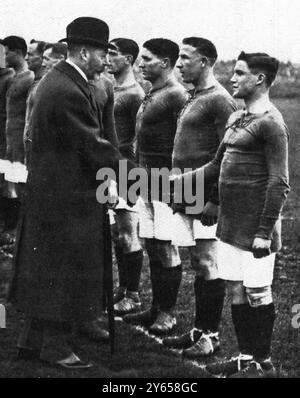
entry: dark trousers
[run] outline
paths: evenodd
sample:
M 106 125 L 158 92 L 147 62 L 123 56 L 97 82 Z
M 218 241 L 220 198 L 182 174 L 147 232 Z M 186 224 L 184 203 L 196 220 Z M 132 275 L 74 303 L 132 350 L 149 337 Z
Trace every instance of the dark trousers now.
M 42 360 L 53 362 L 67 358 L 73 351 L 69 342 L 70 338 L 71 326 L 70 324 L 36 319 L 27 317 L 24 322 L 23 328 L 21 330 L 17 344 L 18 348 L 23 348 L 38 351 Z

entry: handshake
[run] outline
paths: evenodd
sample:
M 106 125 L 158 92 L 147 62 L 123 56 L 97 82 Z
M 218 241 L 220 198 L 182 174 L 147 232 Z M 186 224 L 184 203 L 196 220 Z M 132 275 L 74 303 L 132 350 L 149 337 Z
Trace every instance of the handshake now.
M 174 213 L 183 213 L 201 221 L 203 225 L 208 226 L 216 224 L 218 217 L 218 193 L 211 189 L 213 186 L 208 186 L 208 191 L 209 195 L 204 195 L 204 174 L 203 169 L 198 169 L 196 173 L 189 168 L 182 174 L 180 169 L 173 169 L 170 171 L 167 169 L 151 169 L 147 171 L 144 169 L 138 169 L 139 173 L 139 180 L 130 187 L 137 186 L 138 181 L 139 190 L 134 191 L 134 196 L 130 190 L 125 192 L 128 197 L 123 199 L 131 206 L 136 202 L 136 198 L 140 195 L 145 202 L 161 201 L 171 207 Z M 119 202 L 119 196 L 124 196 L 120 194 L 117 182 L 109 177 L 104 183 L 109 195 L 103 195 L 107 200 L 106 202 L 111 209 L 115 209 Z
M 178 212 L 178 213 L 182 213 L 187 214 L 187 207 L 191 207 L 191 203 L 190 199 L 187 204 L 184 199 L 187 197 L 185 190 L 186 187 L 190 188 L 192 194 L 189 199 L 194 198 L 195 202 L 200 199 L 196 195 L 202 196 L 202 200 L 203 204 L 200 211 L 191 214 L 192 217 L 200 220 L 203 225 L 207 226 L 211 226 L 217 223 L 218 218 L 219 208 L 218 204 L 214 203 L 209 200 L 204 203 L 204 181 L 203 176 L 199 172 L 200 179 L 199 183 L 201 188 L 197 193 L 197 175 L 191 171 L 185 173 L 181 174 L 173 174 L 169 177 L 170 185 L 171 196 L 170 206 L 172 209 L 174 214 Z M 176 194 L 179 194 L 182 199 L 180 204 L 176 198 Z M 178 189 L 181 189 L 181 192 L 178 192 Z

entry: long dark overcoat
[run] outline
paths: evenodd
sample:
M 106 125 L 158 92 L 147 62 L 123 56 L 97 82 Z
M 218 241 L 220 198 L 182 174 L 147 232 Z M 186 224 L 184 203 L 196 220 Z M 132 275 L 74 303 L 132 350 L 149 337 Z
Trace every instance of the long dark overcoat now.
M 95 319 L 102 307 L 104 252 L 104 206 L 99 204 L 96 199 L 96 189 L 99 183 L 96 179 L 96 172 L 102 167 L 111 167 L 117 171 L 120 154 L 109 142 L 101 138 L 98 110 L 93 94 L 88 84 L 72 66 L 63 61 L 47 74 L 38 86 L 32 118 L 33 141 L 23 219 L 19 227 L 19 234 L 15 265 L 15 274 L 11 288 L 10 299 L 17 301 L 18 307 L 28 315 L 40 319 L 59 321 L 86 320 Z

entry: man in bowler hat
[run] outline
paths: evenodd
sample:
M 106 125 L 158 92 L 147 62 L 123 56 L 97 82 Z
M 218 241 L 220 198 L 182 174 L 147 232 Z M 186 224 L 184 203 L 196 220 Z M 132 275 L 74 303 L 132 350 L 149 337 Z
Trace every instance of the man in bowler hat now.
M 109 29 L 106 23 L 96 18 L 80 17 L 67 26 L 67 36 L 64 40 L 68 45 L 68 58 L 57 64 L 44 78 L 37 89 L 32 118 L 32 148 L 23 218 L 19 226 L 15 262 L 15 273 L 10 292 L 11 301 L 16 301 L 19 309 L 25 313 L 25 323 L 18 342 L 19 358 L 37 358 L 68 369 L 89 368 L 92 364 L 81 359 L 69 344 L 68 333 L 75 323 L 77 332 L 97 341 L 108 341 L 109 333 L 98 326 L 96 321 L 102 310 L 104 270 L 107 259 L 106 218 L 105 207 L 96 201 L 96 172 L 103 167 L 110 167 L 117 173 L 121 156 L 117 149 L 103 137 L 102 127 L 99 118 L 99 111 L 95 94 L 87 82 L 104 71 L 109 37 Z

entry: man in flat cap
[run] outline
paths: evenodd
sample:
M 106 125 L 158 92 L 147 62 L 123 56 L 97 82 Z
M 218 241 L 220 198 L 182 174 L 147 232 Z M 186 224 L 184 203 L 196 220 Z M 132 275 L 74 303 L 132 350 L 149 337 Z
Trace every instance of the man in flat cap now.
M 23 221 L 20 227 L 15 263 L 16 270 L 10 293 L 11 299 L 17 301 L 18 308 L 25 313 L 26 319 L 18 344 L 20 358 L 38 358 L 68 369 L 86 368 L 92 366 L 77 356 L 68 343 L 67 334 L 74 322 L 79 333 L 97 341 L 108 341 L 108 333 L 98 327 L 96 321 L 102 309 L 104 270 L 107 259 L 105 229 L 106 221 L 105 207 L 96 201 L 96 172 L 103 167 L 109 167 L 117 173 L 121 155 L 109 142 L 103 139 L 98 107 L 94 93 L 88 82 L 104 70 L 108 45 L 109 31 L 107 23 L 95 18 L 82 17 L 73 21 L 67 28 L 68 58 L 55 66 L 42 80 L 37 89 L 32 116 L 32 148 Z
M 271 287 L 276 252 L 281 248 L 281 227 L 280 214 L 289 190 L 288 177 L 288 131 L 281 114 L 269 100 L 269 89 L 276 76 L 279 62 L 265 53 L 239 54 L 232 79 L 234 97 L 244 99 L 245 109 L 233 113 L 227 123 L 225 136 L 214 159 L 203 168 L 205 182 L 219 177 L 220 213 L 217 232 L 220 241 L 218 264 L 219 276 L 226 281 L 232 304 L 232 318 L 240 351 L 239 355 L 228 360 L 208 365 L 206 368 L 211 374 L 237 378 L 271 377 L 276 375 L 270 356 L 271 341 L 275 316 Z M 199 171 L 189 174 L 184 178 L 189 178 Z

